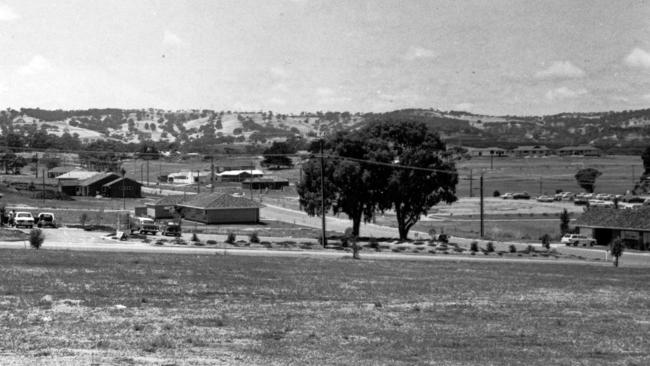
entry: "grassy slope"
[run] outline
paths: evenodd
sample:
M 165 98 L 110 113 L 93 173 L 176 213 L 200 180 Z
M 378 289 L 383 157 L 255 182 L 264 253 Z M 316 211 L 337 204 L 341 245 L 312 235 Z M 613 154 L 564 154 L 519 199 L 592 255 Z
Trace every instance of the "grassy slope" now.
M 441 262 L 433 263 L 230 257 L 79 253 L 48 251 L 3 250 L 0 259 L 0 344 L 5 362 L 61 362 L 241 364 L 449 364 L 480 365 L 493 364 L 526 365 L 570 364 L 580 360 L 582 365 L 619 364 L 649 364 L 650 282 L 646 270 L 579 265 L 497 264 Z M 50 293 L 55 303 L 38 305 L 40 297 Z

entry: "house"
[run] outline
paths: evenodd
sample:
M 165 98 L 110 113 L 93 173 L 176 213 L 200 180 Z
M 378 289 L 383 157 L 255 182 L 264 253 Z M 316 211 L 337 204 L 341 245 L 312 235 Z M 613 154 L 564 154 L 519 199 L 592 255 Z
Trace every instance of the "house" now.
M 260 170 L 252 169 L 254 170 L 235 170 L 223 172 L 217 175 L 218 181 L 225 182 L 241 182 L 249 178 L 257 178 L 262 177 L 264 173 Z
M 259 210 L 262 206 L 256 202 L 250 199 L 242 197 L 236 197 L 228 194 L 218 193 L 207 193 L 193 196 L 188 200 L 182 202 L 177 205 L 179 211 L 184 219 L 210 224 L 254 223 L 259 222 Z
M 121 197 L 132 198 L 137 198 L 141 197 L 141 183 L 127 177 L 119 177 L 106 183 L 101 186 L 101 192 L 102 196 L 107 197 L 117 198 Z
M 646 250 L 650 249 L 650 207 L 646 206 L 642 206 L 634 209 L 618 209 L 603 207 L 590 207 L 576 220 L 575 225 L 581 234 L 591 235 L 596 240 L 599 245 L 609 245 L 615 238 L 621 238 L 625 243 L 626 247 L 635 249 Z
M 188 184 L 205 183 L 209 182 L 211 177 L 211 172 L 199 171 L 183 171 L 185 172 L 172 173 L 167 175 L 167 183 L 178 184 Z
M 161 198 L 155 202 L 147 203 L 146 206 L 147 211 L 146 212 L 148 216 L 154 219 L 162 219 L 173 218 L 176 207 L 178 204 L 188 199 L 193 198 L 193 196 L 177 195 L 172 195 Z
M 80 182 L 101 173 L 98 172 L 82 170 L 80 169 L 76 169 L 63 174 L 56 177 L 58 186 L 60 192 L 72 196 L 79 195 Z
M 117 174 L 108 172 L 109 173 L 97 173 L 90 177 L 79 182 L 77 193 L 78 196 L 94 196 L 102 194 L 102 189 L 103 185 L 107 183 L 115 180 L 121 177 Z
M 552 150 L 545 146 L 541 145 L 537 145 L 533 146 L 520 146 L 511 150 L 512 154 L 519 157 L 526 156 L 531 156 L 535 157 L 540 156 L 547 156 L 552 154 Z
M 601 156 L 601 150 L 595 147 L 588 145 L 580 145 L 578 146 L 569 146 L 560 148 L 556 151 L 558 155 L 563 156 Z
M 242 189 L 252 189 L 257 190 L 261 189 L 280 190 L 290 185 L 288 179 L 283 179 L 276 177 L 260 177 L 258 178 L 249 178 L 242 181 Z
M 47 177 L 50 178 L 55 178 L 59 177 L 59 176 L 74 170 L 78 169 L 78 168 L 71 166 L 58 166 L 60 167 L 55 167 L 47 171 Z
M 476 148 L 468 147 L 467 149 L 469 154 L 474 157 L 503 157 L 507 156 L 507 151 L 504 149 L 496 147 L 480 148 Z

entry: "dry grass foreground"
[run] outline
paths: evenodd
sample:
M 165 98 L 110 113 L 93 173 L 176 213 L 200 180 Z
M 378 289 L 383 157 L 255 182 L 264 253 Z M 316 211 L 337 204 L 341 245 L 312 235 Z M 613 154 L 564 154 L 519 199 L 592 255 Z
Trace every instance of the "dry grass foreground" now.
M 529 365 L 570 364 L 593 365 L 609 364 L 650 365 L 650 277 L 646 269 L 614 268 L 610 266 L 557 264 L 381 261 L 178 255 L 19 250 L 0 251 L 0 364 L 163 364 L 167 365 L 268 364 L 364 364 Z

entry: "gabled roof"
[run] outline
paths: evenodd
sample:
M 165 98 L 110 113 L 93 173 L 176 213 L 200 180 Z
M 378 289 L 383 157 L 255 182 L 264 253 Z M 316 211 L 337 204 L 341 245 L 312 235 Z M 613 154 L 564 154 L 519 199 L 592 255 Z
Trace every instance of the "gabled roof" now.
M 104 184 L 103 187 L 108 187 L 120 182 L 124 179 L 126 181 L 130 181 L 140 185 L 140 183 L 130 178 L 126 177 L 122 178 L 123 177 L 120 177 L 116 179 Z
M 199 208 L 202 209 L 216 209 L 239 208 L 259 208 L 263 206 L 258 203 L 245 197 L 235 197 L 229 194 L 217 193 L 210 193 L 208 194 L 199 194 L 192 197 L 192 199 L 178 204 L 179 206 Z
M 113 179 L 115 179 L 111 177 L 119 178 L 118 174 L 108 172 L 110 173 L 97 173 L 94 175 L 84 180 L 79 183 L 80 186 L 87 186 L 95 183 L 107 178 Z
M 73 179 L 82 180 L 87 179 L 97 174 L 99 174 L 99 172 L 94 172 L 82 170 L 74 170 L 56 177 L 56 179 Z
M 220 176 L 235 176 L 240 175 L 244 173 L 254 175 L 261 175 L 265 174 L 260 170 L 255 169 L 251 170 L 237 170 L 227 171 L 217 174 Z
M 549 150 L 549 148 L 543 145 L 537 145 L 533 146 L 519 146 L 516 148 L 512 150 L 516 151 L 521 151 L 540 150 Z
M 244 183 L 257 182 L 284 182 L 288 183 L 290 182 L 286 179 L 273 176 L 266 176 L 268 177 L 263 177 L 247 178 L 243 180 Z
M 79 169 L 77 167 L 67 166 L 57 166 L 47 171 L 50 173 L 65 173 Z
M 629 230 L 639 230 L 650 231 L 650 207 L 645 206 L 634 209 L 618 209 L 603 207 L 589 207 L 576 221 L 574 226 L 597 228 L 607 228 Z
M 194 198 L 194 195 L 184 196 L 186 195 L 172 195 L 164 197 L 163 197 L 154 202 L 148 205 L 159 206 L 161 206 L 176 205 L 184 201 L 186 201 Z
M 557 150 L 560 151 L 576 151 L 591 150 L 595 151 L 600 149 L 590 145 L 580 145 L 578 146 L 566 146 L 559 149 Z

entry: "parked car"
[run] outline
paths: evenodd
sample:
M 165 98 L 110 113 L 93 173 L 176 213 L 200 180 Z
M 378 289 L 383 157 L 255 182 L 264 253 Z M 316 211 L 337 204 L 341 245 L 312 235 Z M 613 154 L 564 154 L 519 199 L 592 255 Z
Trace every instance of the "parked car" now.
M 590 199 L 592 200 L 588 200 L 588 202 L 589 206 L 598 207 L 603 207 L 614 208 L 615 206 L 613 202 L 612 201 L 608 201 L 596 199 Z
M 535 199 L 539 202 L 553 202 L 555 201 L 554 197 L 549 196 L 545 195 L 542 195 L 538 197 Z
M 131 218 L 129 222 L 129 228 L 131 233 L 138 232 L 141 234 L 145 234 L 149 233 L 155 236 L 158 231 L 158 227 L 155 223 L 153 219 L 146 217 L 140 217 L 136 216 Z
M 512 196 L 513 199 L 530 199 L 530 195 L 526 192 L 520 192 L 518 193 L 514 193 Z
M 160 229 L 163 236 L 175 236 L 180 237 L 181 235 L 181 227 L 180 223 L 173 221 L 166 221 L 161 225 Z
M 35 222 L 38 227 L 51 227 L 55 228 L 57 227 L 54 215 L 52 213 L 46 212 L 41 212 L 43 213 L 39 213 L 35 219 Z
M 505 193 L 501 196 L 503 200 L 504 199 L 512 199 L 513 197 L 513 193 L 507 192 Z
M 33 228 L 34 224 L 34 219 L 31 213 L 29 212 L 17 212 L 14 219 L 15 226 L 18 227 L 23 226 L 21 227 Z
M 565 234 L 561 239 L 561 243 L 565 244 L 568 246 L 572 245 L 575 246 L 581 245 L 586 247 L 587 245 L 592 246 L 596 244 L 596 239 L 580 234 Z
M 587 198 L 576 196 L 573 201 L 575 205 L 587 205 L 589 204 L 589 200 Z

